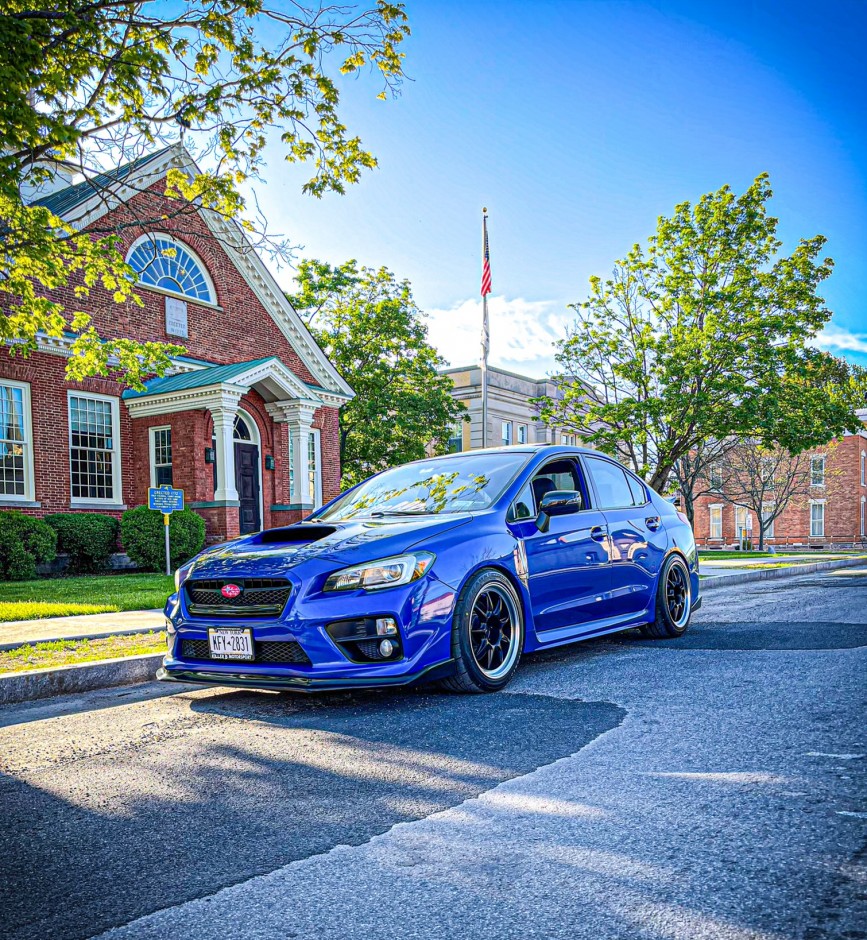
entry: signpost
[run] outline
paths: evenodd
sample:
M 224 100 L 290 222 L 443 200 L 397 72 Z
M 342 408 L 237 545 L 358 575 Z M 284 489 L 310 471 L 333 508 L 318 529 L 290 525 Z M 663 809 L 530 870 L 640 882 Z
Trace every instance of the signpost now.
M 148 489 L 149 499 L 148 504 L 150 509 L 161 512 L 164 518 L 166 574 L 171 576 L 170 549 L 170 514 L 174 511 L 184 510 L 184 491 L 167 485 Z

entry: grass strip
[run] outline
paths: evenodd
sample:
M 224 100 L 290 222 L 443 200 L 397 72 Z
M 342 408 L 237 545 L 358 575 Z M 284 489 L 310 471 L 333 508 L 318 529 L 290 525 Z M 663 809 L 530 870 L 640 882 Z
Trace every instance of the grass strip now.
M 64 577 L 20 582 L 6 582 L 0 585 L 0 622 L 82 614 L 136 610 L 160 609 L 164 606 L 168 595 L 174 591 L 173 577 L 157 574 L 126 574 Z
M 0 650 L 0 673 L 13 673 L 44 668 L 66 666 L 75 664 L 166 651 L 166 638 L 164 633 L 150 631 L 145 633 L 84 640 L 59 640 L 27 644 L 7 650 Z

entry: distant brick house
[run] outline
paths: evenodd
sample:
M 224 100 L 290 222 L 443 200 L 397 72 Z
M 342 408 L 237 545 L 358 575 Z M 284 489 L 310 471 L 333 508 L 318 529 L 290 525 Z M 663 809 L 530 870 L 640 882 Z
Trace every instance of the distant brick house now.
M 867 410 L 860 413 L 865 423 L 864 429 L 854 434 L 847 434 L 828 447 L 811 452 L 811 482 L 808 495 L 793 498 L 787 508 L 774 520 L 771 530 L 765 534 L 766 544 L 777 547 L 824 548 L 867 547 Z M 722 547 L 736 545 L 741 528 L 751 532 L 753 547 L 758 545 L 759 521 L 753 512 L 725 501 L 721 492 L 702 496 L 697 500 L 694 517 L 694 531 L 698 544 L 709 547 Z
M 175 146 L 117 169 L 99 194 L 87 182 L 61 189 L 39 200 L 79 230 L 133 222 L 121 235 L 126 258 L 140 274 L 140 295 L 145 305 L 117 304 L 102 288 L 94 288 L 84 302 L 101 335 L 180 343 L 188 352 L 174 360 L 170 375 L 149 381 L 144 392 L 125 390 L 109 378 L 70 383 L 63 374 L 71 340 L 45 338 L 30 358 L 13 357 L 0 350 L 0 508 L 16 508 L 38 515 L 59 511 L 99 511 L 118 516 L 125 508 L 147 502 L 147 487 L 167 482 L 185 490 L 186 503 L 204 516 L 210 541 L 295 521 L 340 491 L 338 408 L 353 395 L 237 227 L 212 213 L 194 212 L 175 219 L 177 202 L 164 198 L 167 169 L 191 164 L 187 152 Z M 75 281 L 54 296 L 73 310 L 83 305 L 73 294 Z M 145 232 L 135 219 L 154 219 L 165 213 L 166 223 Z

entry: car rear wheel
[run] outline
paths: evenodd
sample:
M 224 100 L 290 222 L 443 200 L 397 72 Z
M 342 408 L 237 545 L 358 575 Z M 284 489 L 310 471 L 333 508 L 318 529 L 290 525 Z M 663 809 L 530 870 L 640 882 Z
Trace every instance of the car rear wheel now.
M 514 674 L 520 660 L 524 639 L 524 619 L 520 600 L 509 580 L 498 571 L 487 569 L 476 574 L 463 589 L 455 607 L 452 632 L 452 654 L 456 664 L 455 674 L 441 683 L 451 691 L 474 693 L 498 691 L 506 686 Z
M 692 611 L 691 600 L 690 577 L 685 561 L 678 555 L 671 555 L 665 563 L 658 582 L 655 612 L 655 621 L 642 626 L 641 630 L 644 635 L 651 638 L 668 638 L 682 636 L 688 628 Z

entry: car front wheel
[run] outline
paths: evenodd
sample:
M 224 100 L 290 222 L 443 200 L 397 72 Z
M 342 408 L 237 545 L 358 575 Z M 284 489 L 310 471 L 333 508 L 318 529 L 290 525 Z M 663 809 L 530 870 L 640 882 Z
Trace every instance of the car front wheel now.
M 498 691 L 506 686 L 516 671 L 521 655 L 524 639 L 524 619 L 520 600 L 509 580 L 498 571 L 486 569 L 473 576 L 462 591 L 455 607 L 452 632 L 452 653 L 456 666 L 454 676 L 442 681 L 443 686 L 452 691 L 473 693 Z
M 688 628 L 692 611 L 689 569 L 680 555 L 671 555 L 664 564 L 658 583 L 655 611 L 655 620 L 641 627 L 642 632 L 646 637 L 662 639 L 682 636 Z

